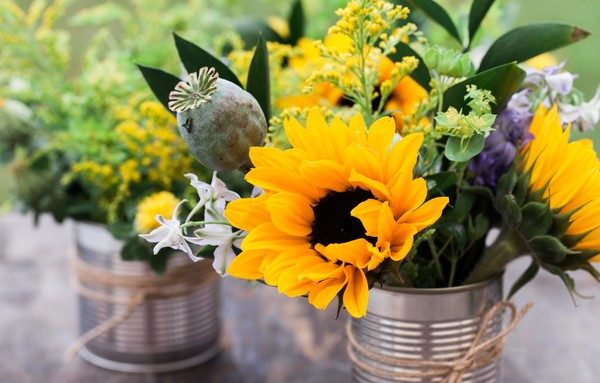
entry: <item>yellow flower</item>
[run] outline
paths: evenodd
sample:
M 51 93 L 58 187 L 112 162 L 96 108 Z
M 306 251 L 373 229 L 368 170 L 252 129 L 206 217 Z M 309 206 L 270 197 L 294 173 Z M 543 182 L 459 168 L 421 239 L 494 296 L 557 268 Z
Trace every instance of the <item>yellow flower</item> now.
M 600 214 L 600 163 L 590 141 L 584 140 L 569 142 L 570 127 L 563 131 L 556 106 L 549 111 L 540 106 L 529 129 L 534 137 L 521 151 L 521 161 L 519 165 L 520 172 L 530 172 L 529 188 L 531 192 L 543 192 L 541 197 L 552 209 L 560 214 L 571 214 L 566 236 L 579 239 L 570 248 L 590 255 L 590 261 L 600 262 L 600 226 L 598 218 Z
M 155 216 L 159 214 L 163 215 L 167 219 L 171 219 L 172 213 L 180 200 L 171 193 L 166 191 L 162 191 L 153 194 L 141 200 L 137 206 L 135 225 L 136 231 L 141 234 L 146 234 L 159 226 L 159 223 L 155 220 Z
M 428 92 L 412 78 L 407 76 L 402 79 L 396 86 L 393 91 L 385 106 L 385 110 L 399 110 L 392 115 L 396 121 L 398 131 L 401 132 L 405 125 L 404 120 L 404 116 L 412 117 L 411 125 L 425 125 L 429 122 L 427 118 L 423 118 L 416 122 L 413 115 L 416 111 L 418 104 L 422 101 L 428 98 Z M 378 69 L 381 82 L 391 79 L 394 68 L 394 64 L 389 58 L 383 58 Z
M 268 147 L 251 147 L 250 156 L 255 167 L 246 176 L 246 180 L 266 191 L 261 197 L 232 201 L 224 212 L 231 224 L 249 232 L 242 244 L 242 252 L 231 264 L 228 271 L 233 276 L 248 279 L 264 278 L 266 283 L 278 287 L 279 291 L 291 296 L 308 295 L 309 303 L 323 310 L 335 296 L 341 296 L 348 312 L 355 317 L 365 316 L 368 299 L 367 273 L 376 269 L 386 260 L 401 261 L 412 248 L 414 235 L 436 222 L 448 202 L 446 196 L 426 201 L 427 189 L 424 178 L 413 179 L 413 170 L 423 138 L 421 134 L 408 135 L 392 146 L 395 129 L 394 119 L 388 117 L 378 120 L 367 130 L 361 114 L 353 117 L 348 126 L 337 117 L 329 126 L 318 111 L 310 111 L 305 129 L 294 119 L 284 121 L 286 134 L 293 148 L 285 151 Z

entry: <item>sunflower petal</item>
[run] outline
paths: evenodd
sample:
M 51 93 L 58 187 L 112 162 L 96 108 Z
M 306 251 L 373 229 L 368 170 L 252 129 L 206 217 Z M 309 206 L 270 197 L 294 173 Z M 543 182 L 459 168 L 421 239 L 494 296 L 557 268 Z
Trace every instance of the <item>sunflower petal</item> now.
M 364 272 L 358 268 L 350 266 L 346 266 L 344 269 L 348 281 L 343 296 L 343 302 L 348 312 L 352 317 L 359 318 L 366 315 L 368 300 L 368 283 Z
M 314 213 L 309 199 L 299 194 L 282 192 L 271 196 L 266 202 L 273 224 L 282 232 L 298 237 L 307 236 L 312 232 L 312 227 L 314 220 Z

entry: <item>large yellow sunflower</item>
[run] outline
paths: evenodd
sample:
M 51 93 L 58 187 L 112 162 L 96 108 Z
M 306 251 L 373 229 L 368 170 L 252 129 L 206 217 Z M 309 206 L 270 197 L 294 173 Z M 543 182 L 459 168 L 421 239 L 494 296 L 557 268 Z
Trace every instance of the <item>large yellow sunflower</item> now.
M 529 189 L 533 192 L 540 192 L 542 200 L 548 203 L 551 209 L 561 214 L 570 214 L 566 236 L 578 239 L 571 249 L 591 255 L 589 261 L 600 261 L 600 163 L 590 140 L 569 141 L 570 127 L 563 131 L 556 106 L 550 110 L 540 107 L 537 112 L 530 127 L 530 131 L 534 137 L 521 151 L 521 160 L 519 167 L 521 172 L 530 172 Z
M 338 295 L 342 297 L 344 306 L 353 317 L 365 316 L 368 299 L 367 272 L 376 271 L 387 260 L 399 261 L 406 257 L 413 244 L 414 235 L 437 221 L 448 201 L 445 196 L 426 201 L 427 189 L 424 178 L 413 179 L 413 170 L 423 138 L 420 134 L 408 135 L 394 145 L 395 122 L 389 117 L 377 120 L 368 131 L 361 115 L 355 116 L 347 126 L 338 118 L 329 125 L 316 110 L 308 115 L 306 129 L 293 119 L 285 121 L 285 131 L 293 148 L 284 151 L 268 147 L 252 147 L 249 154 L 255 167 L 246 175 L 246 180 L 266 191 L 259 197 L 232 201 L 224 213 L 231 224 L 248 232 L 241 246 L 242 250 L 227 269 L 231 275 L 246 279 L 264 278 L 265 283 L 278 287 L 279 291 L 291 296 L 308 295 L 309 303 L 322 310 Z

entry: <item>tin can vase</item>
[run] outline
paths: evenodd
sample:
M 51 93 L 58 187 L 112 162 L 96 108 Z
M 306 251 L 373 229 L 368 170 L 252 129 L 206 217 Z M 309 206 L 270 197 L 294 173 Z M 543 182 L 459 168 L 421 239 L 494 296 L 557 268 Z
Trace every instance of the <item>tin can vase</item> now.
M 353 382 L 371 383 L 497 383 L 502 381 L 501 360 L 496 347 L 496 354 L 491 354 L 475 363 L 463 359 L 475 346 L 498 336 L 502 331 L 502 310 L 498 309 L 502 299 L 502 277 L 498 276 L 492 280 L 467 286 L 437 289 L 393 288 L 374 288 L 370 291 L 367 315 L 362 318 L 352 318 L 348 327 L 349 344 L 348 350 L 352 363 Z
M 71 267 L 79 297 L 80 340 L 86 338 L 77 352 L 83 359 L 97 366 L 122 372 L 151 373 L 179 370 L 205 362 L 218 354 L 220 345 L 219 290 L 219 279 L 208 261 L 193 262 L 183 253 L 171 256 L 164 275 L 155 274 L 145 261 L 123 261 L 120 254 L 122 243 L 114 238 L 102 225 L 79 222 L 75 226 L 76 251 L 71 260 Z

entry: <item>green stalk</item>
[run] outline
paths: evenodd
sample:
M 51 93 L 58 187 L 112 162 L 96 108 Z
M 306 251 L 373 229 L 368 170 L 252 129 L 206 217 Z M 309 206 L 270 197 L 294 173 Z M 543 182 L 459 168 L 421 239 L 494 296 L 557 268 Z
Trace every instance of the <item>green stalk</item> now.
M 484 254 L 469 275 L 463 282 L 463 285 L 475 283 L 483 281 L 492 277 L 503 271 L 508 263 L 520 256 L 527 254 L 527 245 L 515 230 L 506 227 L 501 230 L 499 236 L 493 244 L 485 249 Z

